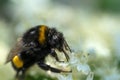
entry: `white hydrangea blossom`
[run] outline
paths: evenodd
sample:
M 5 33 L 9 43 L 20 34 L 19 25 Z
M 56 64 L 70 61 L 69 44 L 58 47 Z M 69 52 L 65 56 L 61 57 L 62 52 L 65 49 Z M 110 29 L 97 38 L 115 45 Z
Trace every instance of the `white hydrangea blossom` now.
M 70 53 L 70 59 L 69 64 L 62 63 L 59 65 L 65 66 L 63 67 L 70 65 L 71 65 L 71 69 L 76 69 L 77 69 L 78 73 L 83 73 L 81 74 L 87 75 L 87 76 L 86 80 L 93 80 L 94 75 L 89 66 L 87 63 L 88 56 L 86 54 L 82 54 L 82 52 L 80 56 L 78 53 Z M 73 77 L 72 73 L 67 74 L 66 75 L 64 74 L 58 74 L 57 76 L 58 80 L 74 80 Z M 74 70 L 72 70 L 72 71 L 73 71 Z
M 58 80 L 73 80 L 72 77 L 72 73 L 71 73 L 67 75 L 63 75 L 59 74 L 57 76 Z

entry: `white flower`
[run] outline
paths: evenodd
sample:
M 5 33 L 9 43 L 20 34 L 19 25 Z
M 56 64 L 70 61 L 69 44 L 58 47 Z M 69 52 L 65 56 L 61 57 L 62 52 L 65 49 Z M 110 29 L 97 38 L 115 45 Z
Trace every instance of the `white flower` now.
M 74 80 L 72 78 L 72 74 L 64 75 L 58 74 L 57 78 L 59 79 L 57 80 Z

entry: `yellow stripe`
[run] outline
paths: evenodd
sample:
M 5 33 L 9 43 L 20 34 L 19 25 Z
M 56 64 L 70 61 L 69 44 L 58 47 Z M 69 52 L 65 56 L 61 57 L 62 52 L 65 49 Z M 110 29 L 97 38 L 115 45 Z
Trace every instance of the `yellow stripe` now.
M 43 25 L 39 28 L 39 43 L 44 44 L 45 40 L 45 32 L 47 27 Z
M 19 68 L 23 67 L 23 61 L 18 57 L 20 56 L 16 56 L 12 59 L 14 66 L 15 64 L 15 67 Z

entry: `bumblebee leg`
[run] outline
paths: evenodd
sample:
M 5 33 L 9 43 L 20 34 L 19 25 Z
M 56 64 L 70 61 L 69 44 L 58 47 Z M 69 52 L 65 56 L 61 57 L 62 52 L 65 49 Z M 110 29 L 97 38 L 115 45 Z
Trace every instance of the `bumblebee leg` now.
M 15 77 L 16 80 L 18 80 L 19 76 L 19 71 L 17 71 Z
M 17 70 L 15 77 L 16 79 L 18 76 L 19 72 Z
M 56 50 L 52 50 L 50 55 L 56 59 L 56 61 L 60 62 L 64 62 L 65 61 L 60 61 L 58 57 L 56 52 L 54 51 Z
M 23 69 L 20 76 L 20 80 L 24 80 L 25 78 L 25 71 L 27 70 Z
M 23 70 L 18 72 L 18 70 L 15 77 L 16 77 L 16 80 L 24 80 L 25 76 L 25 71 Z
M 52 72 L 59 73 L 64 72 L 68 73 L 73 71 L 65 71 L 60 69 L 54 68 L 44 63 L 38 63 L 38 66 L 44 70 L 48 71 L 49 70 Z

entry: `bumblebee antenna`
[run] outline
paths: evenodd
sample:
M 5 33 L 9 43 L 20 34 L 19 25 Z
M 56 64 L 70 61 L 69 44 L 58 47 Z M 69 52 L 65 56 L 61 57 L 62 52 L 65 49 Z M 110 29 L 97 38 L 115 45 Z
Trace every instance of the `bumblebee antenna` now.
M 64 42 L 65 49 L 70 51 L 71 53 L 72 51 L 69 46 L 67 42 L 66 41 L 65 39 Z
M 68 62 L 70 58 L 69 57 L 65 50 L 64 49 L 62 50 L 65 55 L 65 56 L 66 58 Z

